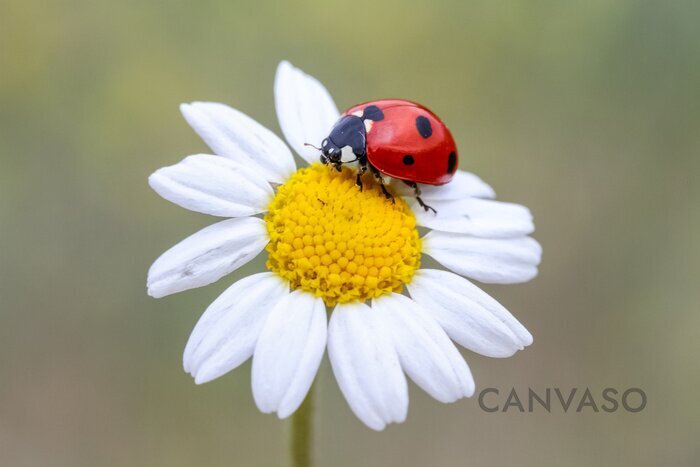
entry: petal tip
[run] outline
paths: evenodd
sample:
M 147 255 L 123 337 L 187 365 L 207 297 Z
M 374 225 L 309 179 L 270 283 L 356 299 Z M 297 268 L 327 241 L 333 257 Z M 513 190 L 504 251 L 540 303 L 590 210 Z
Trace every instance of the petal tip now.
M 284 70 L 282 69 L 294 68 L 293 66 L 288 60 L 284 59 L 280 61 L 277 67 L 277 71 Z
M 364 420 L 361 420 L 367 427 L 377 432 L 381 432 L 384 431 L 387 425 L 386 423 L 370 423 Z
M 217 378 L 222 375 L 213 373 L 204 369 L 200 367 L 194 376 L 195 384 L 200 385 L 207 383 Z
M 161 175 L 159 172 L 163 169 L 159 169 L 154 172 L 148 177 L 147 182 L 151 189 L 152 189 L 157 193 L 158 191 L 159 183 L 160 177 L 161 179 Z
M 188 123 L 192 115 L 193 111 L 193 106 L 194 102 L 190 102 L 192 103 L 181 103 L 179 107 L 179 109 L 182 115 Z
M 277 412 L 277 417 L 281 420 L 283 420 L 294 414 L 293 413 L 299 408 L 296 407 L 292 409 L 284 407 L 280 407 L 278 411 Z
M 194 377 L 194 381 L 196 385 L 201 385 L 207 382 L 207 381 L 202 378 L 199 375 L 195 375 Z
M 161 298 L 167 295 L 167 294 L 157 288 L 149 284 L 147 284 L 147 295 L 148 295 L 153 298 L 157 298 L 155 299 Z

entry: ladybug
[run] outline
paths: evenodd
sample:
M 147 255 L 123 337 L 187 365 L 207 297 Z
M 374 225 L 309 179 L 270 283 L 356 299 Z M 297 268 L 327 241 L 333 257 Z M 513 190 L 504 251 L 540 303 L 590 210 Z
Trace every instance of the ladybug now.
M 389 199 L 394 199 L 384 186 L 382 174 L 402 181 L 413 189 L 418 202 L 426 211 L 434 209 L 423 202 L 417 184 L 440 185 L 449 183 L 458 167 L 458 153 L 453 137 L 445 124 L 432 112 L 424 106 L 410 101 L 398 99 L 383 99 L 368 102 L 354 106 L 345 111 L 334 125 L 329 135 L 321 142 L 321 163 L 332 165 L 340 172 L 343 163 L 357 162 L 359 166 L 356 183 L 362 189 L 361 176 L 369 169 L 379 182 L 384 195 Z

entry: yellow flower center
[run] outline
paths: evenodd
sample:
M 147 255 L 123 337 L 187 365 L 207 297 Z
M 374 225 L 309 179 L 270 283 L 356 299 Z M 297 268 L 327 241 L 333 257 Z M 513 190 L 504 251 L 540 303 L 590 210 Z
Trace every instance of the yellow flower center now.
M 420 263 L 420 242 L 413 213 L 401 198 L 395 196 L 395 204 L 385 198 L 376 182 L 368 176 L 363 178 L 364 187 L 362 191 L 355 184 L 355 172 L 345 168 L 341 173 L 319 163 L 298 171 L 284 184 L 280 186 L 268 209 L 265 219 L 270 241 L 266 249 L 269 254 L 267 267 L 289 281 L 293 289 L 302 289 L 322 298 L 328 306 L 353 301 L 363 301 L 392 291 L 400 292 L 404 284 L 410 281 Z

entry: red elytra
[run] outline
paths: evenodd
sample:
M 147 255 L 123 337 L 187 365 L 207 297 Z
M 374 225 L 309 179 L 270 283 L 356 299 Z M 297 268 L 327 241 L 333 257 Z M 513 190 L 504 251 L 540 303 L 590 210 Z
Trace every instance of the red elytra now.
M 431 185 L 442 185 L 451 181 L 458 165 L 458 155 L 456 145 L 448 128 L 432 111 L 417 103 L 400 99 L 382 99 L 359 104 L 348 109 L 342 115 L 361 116 L 368 107 L 375 106 L 382 112 L 383 118 L 375 120 L 365 119 L 367 131 L 366 138 L 366 153 L 369 163 L 384 174 L 397 179 Z

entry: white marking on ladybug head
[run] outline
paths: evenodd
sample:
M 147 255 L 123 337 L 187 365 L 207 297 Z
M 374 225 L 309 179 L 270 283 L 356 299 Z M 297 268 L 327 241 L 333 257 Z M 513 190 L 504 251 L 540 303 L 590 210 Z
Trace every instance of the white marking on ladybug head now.
M 354 112 L 351 114 L 360 118 L 362 118 L 363 114 L 363 111 L 361 110 L 359 110 Z
M 364 124 L 366 131 L 367 134 L 369 134 L 373 126 L 374 122 L 374 121 L 367 119 L 365 121 L 364 119 Z
M 349 146 L 344 146 L 341 150 L 341 160 L 343 163 L 347 163 L 356 159 L 356 157 L 351 147 L 348 145 Z

